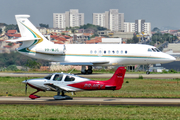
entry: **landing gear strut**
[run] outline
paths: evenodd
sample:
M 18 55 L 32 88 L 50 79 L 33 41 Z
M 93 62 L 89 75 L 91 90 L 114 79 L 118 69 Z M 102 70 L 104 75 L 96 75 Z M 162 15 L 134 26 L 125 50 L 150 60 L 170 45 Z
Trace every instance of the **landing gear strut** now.
M 86 66 L 83 65 L 81 71 L 82 74 L 92 74 L 93 70 L 92 72 L 92 66 L 88 66 L 88 69 L 86 71 Z
M 149 71 L 150 65 L 147 65 L 148 69 L 146 72 L 147 75 L 151 74 L 150 73 L 150 69 Z
M 29 98 L 34 99 L 39 98 L 41 97 L 37 95 L 33 95 L 36 93 L 40 91 L 41 90 L 37 90 L 37 91 L 29 95 Z
M 57 100 L 71 100 L 74 99 L 69 96 L 65 95 L 65 91 L 60 91 L 59 91 L 58 90 L 57 95 L 54 96 L 54 99 Z M 61 96 L 60 93 L 60 92 L 61 92 Z

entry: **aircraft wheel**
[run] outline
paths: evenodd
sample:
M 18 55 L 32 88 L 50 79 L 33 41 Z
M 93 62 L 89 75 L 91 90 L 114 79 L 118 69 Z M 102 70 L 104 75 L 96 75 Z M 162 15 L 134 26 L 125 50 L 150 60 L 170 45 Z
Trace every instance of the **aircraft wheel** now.
M 87 72 L 88 74 L 92 74 L 92 70 L 88 70 Z
M 81 71 L 81 74 L 86 74 L 86 71 Z
M 146 73 L 147 75 L 151 73 L 149 72 L 148 70 Z

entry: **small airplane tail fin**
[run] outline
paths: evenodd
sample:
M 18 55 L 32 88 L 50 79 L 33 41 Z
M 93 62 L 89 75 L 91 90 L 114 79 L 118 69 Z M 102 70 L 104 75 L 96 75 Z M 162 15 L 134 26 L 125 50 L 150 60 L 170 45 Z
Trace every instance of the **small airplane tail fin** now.
M 115 72 L 113 76 L 108 80 L 106 84 L 108 85 L 109 83 L 109 88 L 114 87 L 115 87 L 115 90 L 119 90 L 121 88 L 124 81 L 125 71 L 126 73 L 126 67 L 119 67 Z M 105 87 L 108 89 L 108 86 Z

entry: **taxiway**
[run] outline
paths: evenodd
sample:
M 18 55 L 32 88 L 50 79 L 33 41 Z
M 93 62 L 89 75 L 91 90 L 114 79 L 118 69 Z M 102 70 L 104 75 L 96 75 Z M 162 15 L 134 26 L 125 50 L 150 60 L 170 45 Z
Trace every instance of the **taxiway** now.
M 38 99 L 33 100 L 27 97 L 0 97 L 0 104 L 26 104 L 43 105 L 133 105 L 150 106 L 180 106 L 180 99 L 167 99 L 161 98 L 163 99 L 155 98 L 84 98 L 76 97 L 72 99 L 74 100 L 54 100 L 53 97 L 42 97 Z
M 148 74 L 150 75 L 144 74 L 125 74 L 125 78 L 139 78 L 139 76 L 142 76 L 143 78 L 158 79 L 167 79 L 180 78 L 180 74 Z M 0 73 L 0 76 L 3 77 L 9 76 L 12 77 L 44 77 L 48 75 L 49 74 L 43 73 Z M 76 74 L 79 76 L 89 78 L 111 78 L 113 74 L 99 74 L 93 73 L 95 74 L 88 74 L 84 75 L 82 74 Z

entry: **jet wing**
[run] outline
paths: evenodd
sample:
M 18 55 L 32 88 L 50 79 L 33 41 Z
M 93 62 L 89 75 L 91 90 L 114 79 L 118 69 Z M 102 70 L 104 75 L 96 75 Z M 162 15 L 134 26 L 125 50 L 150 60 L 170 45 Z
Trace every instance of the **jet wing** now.
M 59 89 L 65 91 L 71 91 L 69 92 L 73 91 L 74 91 L 74 90 L 66 88 L 67 87 L 60 87 L 56 85 L 55 85 L 52 83 L 45 83 L 44 85 L 50 88 L 51 90 L 56 91 Z
M 93 62 L 60 62 L 60 65 L 86 65 L 89 66 L 87 65 L 91 66 L 97 64 L 106 64 L 110 62 L 108 61 L 95 61 Z

